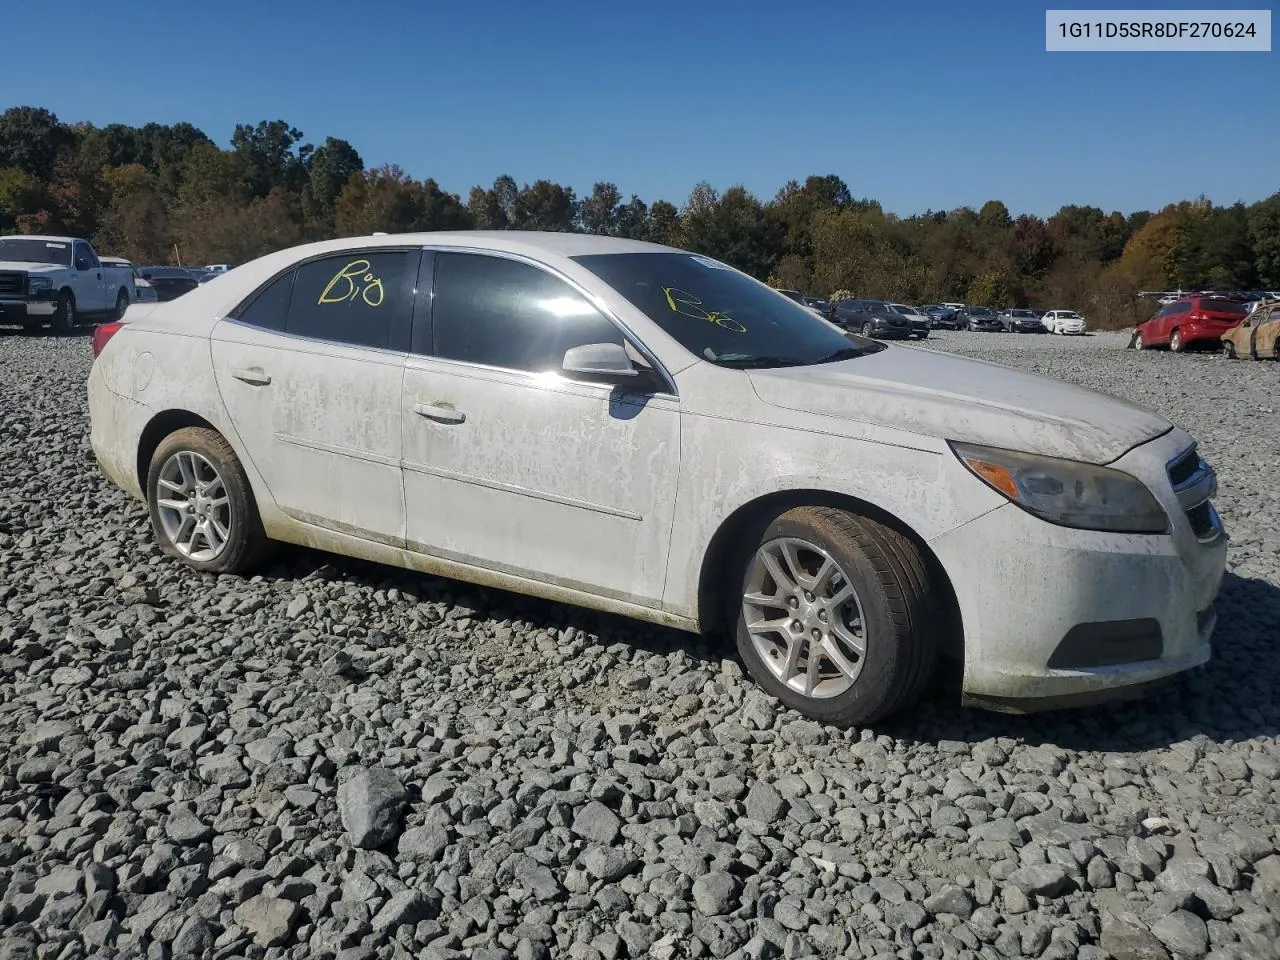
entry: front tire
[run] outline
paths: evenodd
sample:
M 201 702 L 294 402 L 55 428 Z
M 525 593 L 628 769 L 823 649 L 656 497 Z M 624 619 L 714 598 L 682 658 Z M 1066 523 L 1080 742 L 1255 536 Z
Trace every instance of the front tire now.
M 162 551 L 200 571 L 233 574 L 246 572 L 264 560 L 269 548 L 255 500 L 244 469 L 230 445 L 218 432 L 207 428 L 191 427 L 177 430 L 162 441 L 153 453 L 147 479 L 147 497 L 152 526 Z
M 1184 353 L 1186 348 L 1180 330 L 1175 329 L 1172 333 L 1170 339 L 1170 350 L 1175 353 Z
M 76 320 L 76 304 L 74 294 L 69 290 L 63 290 L 58 293 L 56 309 L 50 320 L 50 325 L 53 332 L 58 335 L 67 335 L 73 331 Z
M 1224 341 L 1223 352 L 1225 356 L 1228 360 L 1236 360 L 1238 357 L 1233 341 Z
M 872 324 L 868 322 L 864 322 L 862 326 L 862 335 L 868 338 L 872 338 Z
M 785 705 L 816 721 L 841 725 L 868 724 L 904 710 L 918 700 L 932 676 L 937 657 L 936 627 L 941 598 L 921 552 L 897 531 L 859 515 L 828 507 L 797 507 L 778 516 L 744 546 L 739 571 L 740 592 L 729 599 L 739 653 L 756 682 Z

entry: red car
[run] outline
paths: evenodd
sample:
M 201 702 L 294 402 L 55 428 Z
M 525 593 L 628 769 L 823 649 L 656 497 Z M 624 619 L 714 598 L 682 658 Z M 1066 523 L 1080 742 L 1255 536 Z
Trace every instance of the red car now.
M 1181 352 L 1194 345 L 1212 345 L 1216 350 L 1221 348 L 1221 335 L 1239 324 L 1247 314 L 1246 305 L 1232 300 L 1202 296 L 1189 296 L 1164 306 L 1150 319 L 1140 326 L 1136 345 L 1139 350 L 1165 346 L 1174 352 Z

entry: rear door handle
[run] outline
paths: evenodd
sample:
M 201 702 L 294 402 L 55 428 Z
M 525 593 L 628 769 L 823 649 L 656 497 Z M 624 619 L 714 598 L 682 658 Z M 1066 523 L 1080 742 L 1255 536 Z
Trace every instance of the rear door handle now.
M 254 368 L 237 368 L 232 370 L 232 376 L 242 381 L 255 386 L 262 385 L 269 385 L 272 378 L 259 368 Z
M 415 413 L 437 422 L 451 424 L 459 424 L 465 422 L 465 414 L 448 405 L 442 404 L 435 404 L 417 403 L 414 408 Z

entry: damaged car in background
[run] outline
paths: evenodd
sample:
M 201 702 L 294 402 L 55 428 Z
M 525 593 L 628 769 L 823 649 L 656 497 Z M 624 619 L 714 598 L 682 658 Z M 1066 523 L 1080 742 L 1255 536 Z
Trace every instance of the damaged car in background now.
M 962 662 L 964 702 L 1018 712 L 1133 694 L 1208 660 L 1228 539 L 1212 502 L 1218 481 L 1190 435 L 1158 414 L 1085 389 L 989 363 L 880 343 L 840 329 L 725 263 L 669 247 L 599 236 L 503 231 L 358 237 L 309 244 L 263 257 L 172 302 L 138 306 L 96 332 L 89 388 L 92 448 L 106 477 L 146 505 L 164 552 L 209 574 L 246 574 L 261 565 L 274 542 L 288 542 L 730 638 L 757 683 L 787 705 L 823 723 L 867 723 L 912 707 L 942 657 Z

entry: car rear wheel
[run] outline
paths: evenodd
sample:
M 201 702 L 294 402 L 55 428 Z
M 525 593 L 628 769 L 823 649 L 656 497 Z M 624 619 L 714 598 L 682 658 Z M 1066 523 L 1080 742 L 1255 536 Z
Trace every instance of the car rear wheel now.
M 118 293 L 112 317 L 113 320 L 118 321 L 122 319 L 130 303 L 129 297 L 126 291 L 122 289 Z
M 147 481 L 148 506 L 153 529 L 163 551 L 200 571 L 237 574 L 249 570 L 263 560 L 270 549 L 248 479 L 239 460 L 226 440 L 213 429 L 190 427 L 173 432 L 160 443 L 152 456 Z
M 1177 353 L 1185 352 L 1185 345 L 1180 330 L 1176 329 L 1171 333 L 1170 342 L 1170 351 Z
M 862 336 L 870 338 L 872 335 L 872 324 L 869 322 L 865 322 L 862 326 Z
M 730 610 L 739 652 L 756 682 L 784 704 L 817 721 L 844 725 L 870 723 L 905 709 L 917 701 L 933 673 L 937 647 L 934 631 L 938 619 L 930 609 L 935 590 L 923 558 L 915 546 L 897 531 L 859 515 L 827 507 L 797 507 L 775 518 L 744 551 L 736 610 Z
M 1224 341 L 1223 352 L 1226 358 L 1232 360 L 1239 359 L 1233 341 Z

